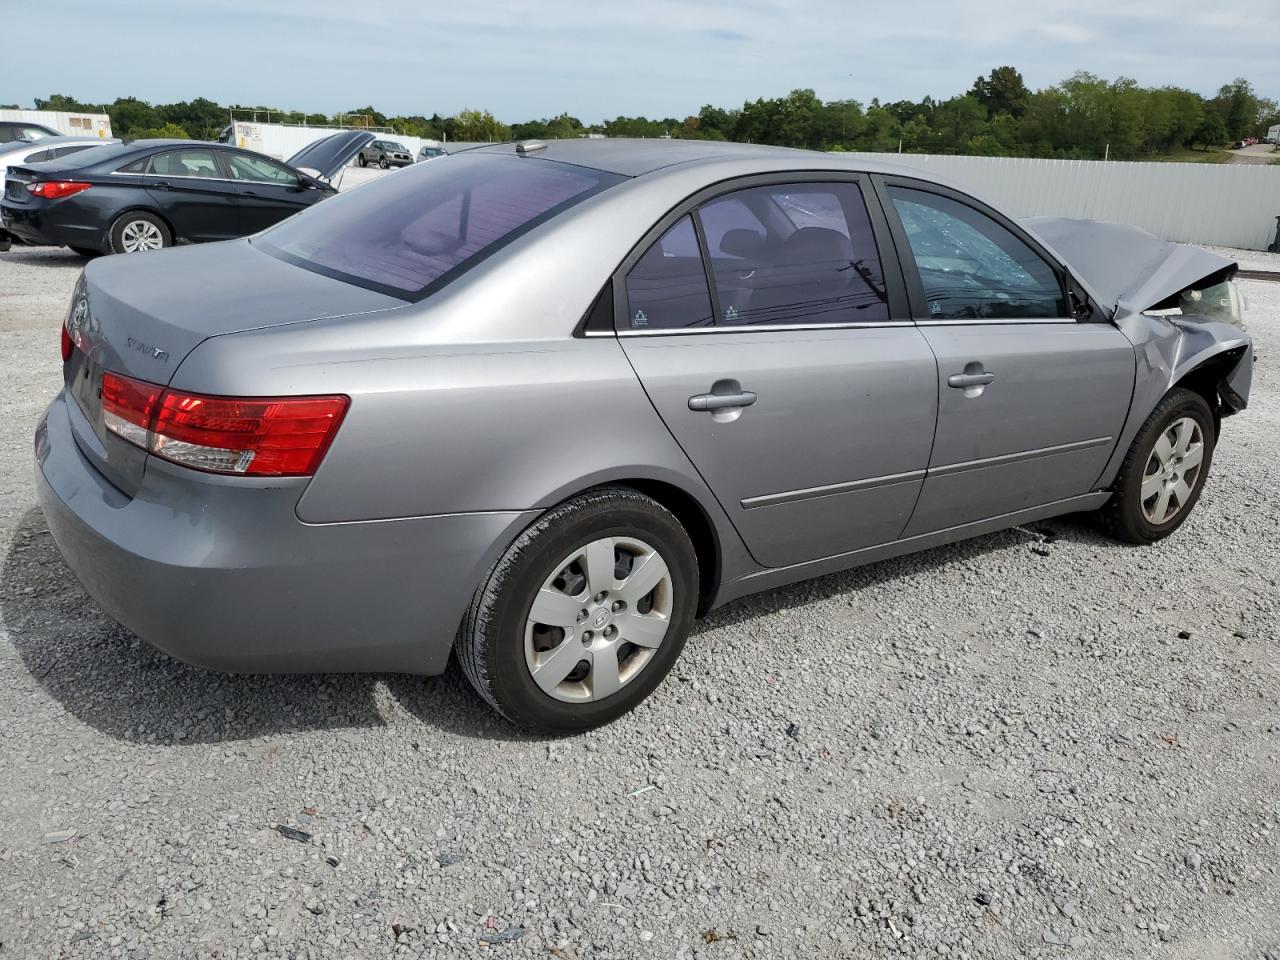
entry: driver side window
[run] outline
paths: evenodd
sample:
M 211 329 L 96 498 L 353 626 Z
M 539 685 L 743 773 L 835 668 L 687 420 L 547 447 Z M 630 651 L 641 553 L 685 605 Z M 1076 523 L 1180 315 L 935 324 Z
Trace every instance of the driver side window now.
M 1056 271 L 1038 254 L 1005 227 L 975 209 L 940 195 L 896 186 L 888 188 L 915 258 L 928 306 L 928 319 L 1024 319 L 1069 318 L 1068 305 Z
M 296 186 L 299 182 L 297 176 L 285 168 L 266 159 L 238 153 L 226 153 L 225 157 L 233 179 L 264 183 L 271 183 L 287 186 Z

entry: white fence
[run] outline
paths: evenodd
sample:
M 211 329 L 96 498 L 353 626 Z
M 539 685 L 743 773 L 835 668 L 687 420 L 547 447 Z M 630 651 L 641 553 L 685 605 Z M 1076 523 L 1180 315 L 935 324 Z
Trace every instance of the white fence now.
M 1124 222 L 1171 241 L 1211 244 L 1257 250 L 1266 248 L 1276 235 L 1276 217 L 1280 215 L 1280 165 L 1115 162 L 904 154 L 867 153 L 860 156 L 925 168 L 962 186 L 1014 217 L 1055 216 Z

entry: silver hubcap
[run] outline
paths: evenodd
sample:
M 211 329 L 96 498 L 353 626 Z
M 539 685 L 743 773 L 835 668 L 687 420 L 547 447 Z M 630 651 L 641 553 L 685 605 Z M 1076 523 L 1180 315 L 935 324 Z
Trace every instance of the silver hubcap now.
M 1200 475 L 1204 452 L 1203 436 L 1199 423 L 1192 418 L 1184 417 L 1171 424 L 1159 437 L 1145 468 L 1141 490 L 1142 509 L 1147 520 L 1154 525 L 1161 525 L 1170 521 L 1180 513 L 1189 502 Z
M 525 655 L 528 668 L 538 688 L 560 701 L 577 702 L 600 700 L 610 696 L 635 679 L 652 659 L 667 634 L 673 603 L 673 584 L 667 565 L 654 548 L 636 538 L 608 537 L 595 540 L 563 559 L 546 580 L 531 605 L 525 632 Z
M 163 245 L 163 236 L 158 226 L 147 220 L 137 220 L 126 223 L 121 233 L 121 246 L 125 252 L 137 252 L 161 249 Z

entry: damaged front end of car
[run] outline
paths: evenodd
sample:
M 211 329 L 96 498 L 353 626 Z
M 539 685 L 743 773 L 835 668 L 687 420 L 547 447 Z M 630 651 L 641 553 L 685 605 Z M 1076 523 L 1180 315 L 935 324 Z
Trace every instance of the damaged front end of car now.
M 1135 398 L 1135 409 L 1150 409 L 1163 393 L 1177 385 L 1201 392 L 1219 417 L 1227 417 L 1247 407 L 1255 357 L 1252 340 L 1246 330 L 1246 301 L 1235 279 L 1238 264 L 1197 247 L 1165 241 L 1135 227 L 1117 223 L 1051 218 L 1034 218 L 1023 222 L 1056 254 L 1116 326 L 1133 342 L 1140 367 L 1138 382 L 1156 395 Z

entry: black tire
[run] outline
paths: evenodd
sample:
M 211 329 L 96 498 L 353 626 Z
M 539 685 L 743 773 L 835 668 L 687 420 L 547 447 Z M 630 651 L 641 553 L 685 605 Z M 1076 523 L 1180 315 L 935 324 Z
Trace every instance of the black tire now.
M 1118 540 L 1143 545 L 1150 544 L 1169 536 L 1186 520 L 1198 500 L 1209 473 L 1216 440 L 1215 417 L 1201 394 L 1182 388 L 1175 388 L 1162 399 L 1137 433 L 1122 463 L 1113 488 L 1113 496 L 1098 512 L 1099 523 L 1104 531 Z M 1146 474 L 1156 444 L 1175 422 L 1188 417 L 1199 425 L 1203 443 L 1202 457 L 1190 488 L 1190 495 L 1171 517 L 1160 523 L 1153 522 L 1144 511 L 1142 489 Z M 1185 480 L 1185 473 L 1176 474 Z
M 89 259 L 97 257 L 101 255 L 101 252 L 95 249 L 83 247 L 73 247 L 75 246 L 69 248 L 79 256 Z
M 124 246 L 123 234 L 126 228 L 131 224 L 142 222 L 148 223 L 159 229 L 161 248 L 167 248 L 173 246 L 173 235 L 167 224 L 160 217 L 148 212 L 135 210 L 127 212 L 119 217 L 112 226 L 109 233 L 111 251 L 116 254 L 128 252 Z
M 381 156 L 378 162 L 379 167 L 384 170 L 388 169 L 390 165 L 388 160 L 385 156 Z
M 358 165 L 361 167 L 367 167 L 368 163 L 366 158 L 363 153 L 358 155 Z
M 469 681 L 490 705 L 517 726 L 557 735 L 584 731 L 610 722 L 639 705 L 662 681 L 682 650 L 696 612 L 699 562 L 689 537 L 677 519 L 657 502 L 627 487 L 601 487 L 574 498 L 551 510 L 518 537 L 485 577 L 465 617 L 455 645 L 456 656 Z M 608 536 L 637 538 L 652 547 L 666 564 L 671 584 L 671 606 L 667 632 L 634 676 L 614 693 L 599 700 L 565 702 L 540 689 L 526 661 L 525 642 L 527 622 L 534 598 L 565 556 L 595 540 Z M 566 637 L 559 642 L 578 644 L 578 639 Z

